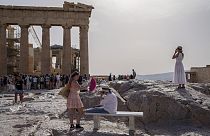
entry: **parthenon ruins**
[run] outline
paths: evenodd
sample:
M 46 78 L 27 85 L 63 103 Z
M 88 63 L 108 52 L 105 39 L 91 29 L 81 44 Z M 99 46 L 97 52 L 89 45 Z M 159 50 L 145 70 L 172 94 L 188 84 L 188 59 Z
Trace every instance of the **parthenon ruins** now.
M 88 44 L 88 40 L 89 20 L 93 8 L 92 6 L 79 3 L 75 4 L 75 3 L 64 2 L 63 7 L 42 7 L 20 6 L 10 6 L 0 5 L 0 75 L 7 75 L 7 50 L 6 29 L 8 25 L 19 25 L 21 29 L 20 44 L 20 55 L 19 59 L 20 63 L 20 73 L 27 74 L 31 74 L 29 71 L 29 44 L 28 33 L 29 35 L 28 29 L 31 25 L 40 26 L 42 27 L 42 36 L 41 59 L 41 74 L 50 74 L 51 69 L 50 46 L 50 30 L 51 26 L 62 26 L 63 30 L 63 49 L 62 64 L 61 68 L 62 70 L 62 74 L 70 74 L 72 68 L 71 61 L 72 63 L 71 32 L 71 27 L 79 27 L 80 52 L 80 71 L 81 75 L 89 74 L 89 65 Z

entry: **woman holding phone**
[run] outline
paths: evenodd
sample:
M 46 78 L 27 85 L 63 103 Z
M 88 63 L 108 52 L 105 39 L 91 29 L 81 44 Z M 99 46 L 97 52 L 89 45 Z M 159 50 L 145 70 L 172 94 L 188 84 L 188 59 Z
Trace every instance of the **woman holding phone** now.
M 179 85 L 178 88 L 178 89 L 183 88 L 185 88 L 186 80 L 185 72 L 183 63 L 182 63 L 184 56 L 183 49 L 182 51 L 182 46 L 178 46 L 175 51 L 174 55 L 173 55 L 172 59 L 176 59 L 174 74 L 173 83 L 174 81 L 174 83 Z

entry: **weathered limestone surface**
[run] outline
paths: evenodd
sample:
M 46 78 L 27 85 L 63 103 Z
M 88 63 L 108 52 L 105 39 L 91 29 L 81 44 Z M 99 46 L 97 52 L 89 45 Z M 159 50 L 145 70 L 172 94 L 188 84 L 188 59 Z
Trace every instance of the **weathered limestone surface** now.
M 81 75 L 85 75 L 84 74 L 88 75 L 89 73 L 89 62 L 88 47 L 88 27 L 87 25 L 85 26 L 80 26 L 80 34 L 79 32 L 80 36 L 80 71 Z
M 128 110 L 133 111 L 143 111 L 144 115 L 143 122 L 146 124 L 156 123 L 175 124 L 178 122 L 190 122 L 197 125 L 206 126 L 210 126 L 210 98 L 209 94 L 210 92 L 210 88 L 209 84 L 190 84 L 184 89 L 176 89 L 176 87 L 170 83 L 162 82 L 156 82 L 148 81 L 150 82 L 141 81 L 136 82 L 111 83 L 112 86 L 117 89 L 122 96 L 127 100 L 127 105 Z
M 210 83 L 210 65 L 205 66 L 207 67 L 193 67 L 191 68 L 191 72 L 195 72 L 196 73 L 196 77 L 195 78 L 196 82 L 201 83 Z
M 119 110 L 144 111 L 144 119 L 140 120 L 136 117 L 136 129 L 137 136 L 161 135 L 166 136 L 176 135 L 187 136 L 191 135 L 206 136 L 210 135 L 210 129 L 208 124 L 209 120 L 209 95 L 205 92 L 209 92 L 210 84 L 188 84 L 186 90 L 176 90 L 173 84 L 166 82 L 159 82 L 143 81 L 135 82 L 132 81 L 128 82 L 115 82 L 109 83 L 118 90 L 127 101 L 127 104 L 123 105 L 119 99 Z M 77 135 L 84 136 L 128 136 L 128 118 L 102 118 L 101 124 L 101 128 L 98 132 L 94 132 L 92 118 L 86 118 L 82 119 L 81 124 L 85 129 L 82 131 L 69 131 L 69 122 L 66 110 L 66 100 L 58 95 L 59 90 L 55 90 L 41 90 L 25 92 L 25 95 L 23 104 L 12 104 L 14 97 L 13 92 L 1 92 L 0 95 L 0 132 L 2 136 L 15 135 L 19 135 L 50 136 L 48 135 L 61 136 Z M 91 107 L 99 103 L 101 97 L 96 94 L 86 93 L 81 93 L 82 100 L 86 108 Z
M 72 55 L 71 40 L 71 26 L 63 26 L 63 36 L 64 34 L 63 39 L 64 37 L 63 42 L 63 52 L 62 67 L 62 72 L 63 74 L 67 74 L 71 73 L 72 65 L 71 67 L 72 61 Z
M 89 17 L 91 16 L 91 12 L 93 8 L 92 6 L 81 4 L 77 4 L 65 2 L 63 6 L 65 7 L 42 7 L 22 6 L 10 6 L 0 5 L 0 16 L 2 23 L 15 24 L 20 24 L 24 22 L 25 24 L 36 25 L 42 25 L 48 23 L 52 25 L 56 25 L 60 26 L 63 24 L 69 23 L 73 25 L 73 26 L 77 26 L 89 24 Z
M 21 25 L 21 31 L 20 46 L 20 72 L 25 74 L 29 74 L 29 48 L 28 35 L 28 31 L 29 25 Z
M 51 65 L 50 60 L 50 26 L 48 25 L 43 25 L 42 28 L 42 42 L 41 57 L 42 55 L 41 60 L 41 73 L 44 74 L 49 74 L 50 72 Z
M 6 40 L 6 25 L 4 24 L 0 24 L 0 75 L 6 75 L 7 73 L 7 64 L 6 66 L 7 62 L 7 55 Z

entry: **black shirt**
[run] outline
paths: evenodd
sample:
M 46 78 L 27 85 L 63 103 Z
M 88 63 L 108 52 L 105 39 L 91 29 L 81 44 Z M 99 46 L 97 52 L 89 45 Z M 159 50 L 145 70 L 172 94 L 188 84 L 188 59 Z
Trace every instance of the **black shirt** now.
M 21 80 L 17 80 L 15 86 L 17 90 L 23 90 L 23 81 Z

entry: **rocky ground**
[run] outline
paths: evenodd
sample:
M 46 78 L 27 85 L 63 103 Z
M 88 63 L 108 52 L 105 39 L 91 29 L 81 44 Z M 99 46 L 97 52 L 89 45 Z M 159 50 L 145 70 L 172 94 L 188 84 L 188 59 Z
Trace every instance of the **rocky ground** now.
M 180 135 L 184 136 L 195 135 L 210 136 L 210 85 L 206 84 L 191 84 L 187 85 L 186 89 L 176 89 L 176 87 L 169 82 L 153 81 L 128 81 L 124 82 L 113 82 L 109 84 L 116 89 L 127 101 L 126 105 L 119 101 L 119 110 L 138 111 L 144 111 L 144 119 L 136 119 L 137 136 L 144 135 Z M 0 97 L 0 135 L 3 136 L 75 136 L 128 136 L 127 118 L 103 118 L 101 124 L 101 129 L 97 132 L 92 131 L 93 127 L 92 117 L 84 118 L 81 123 L 84 127 L 84 131 L 69 131 L 69 123 L 66 112 L 66 100 L 57 94 L 59 90 L 52 90 L 48 91 L 44 90 L 35 91 L 25 92 L 24 104 L 13 104 L 14 94 L 6 92 L 1 92 Z M 97 104 L 100 100 L 100 97 L 95 94 L 82 93 L 81 96 L 84 103 L 85 107 L 90 107 Z

